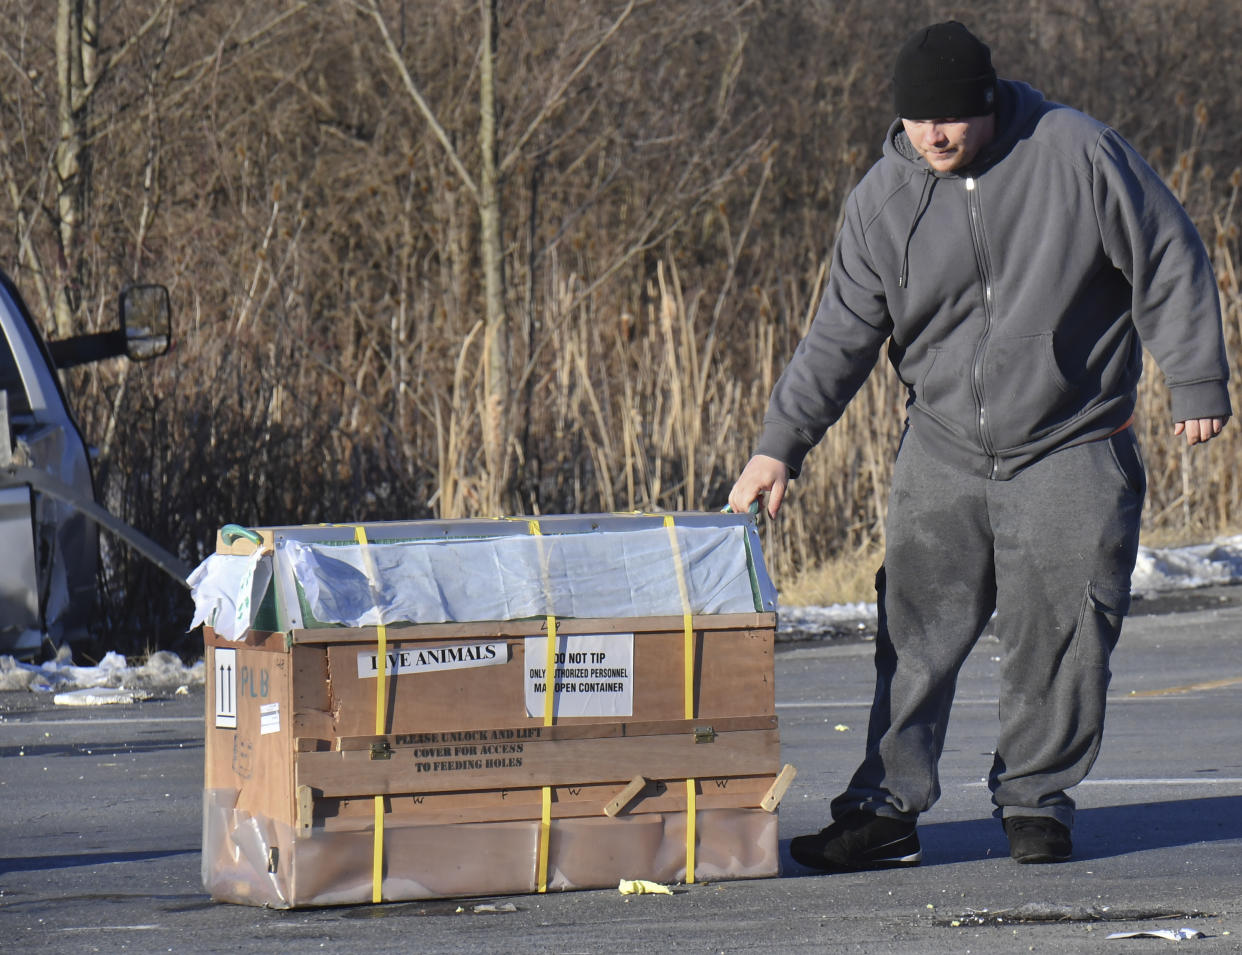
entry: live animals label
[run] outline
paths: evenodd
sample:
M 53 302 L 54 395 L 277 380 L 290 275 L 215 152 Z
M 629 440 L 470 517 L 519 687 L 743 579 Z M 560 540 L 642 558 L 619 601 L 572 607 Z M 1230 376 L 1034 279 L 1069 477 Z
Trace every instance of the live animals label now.
M 494 643 L 477 643 L 446 646 L 388 650 L 386 654 L 386 671 L 388 676 L 498 665 L 508 663 L 508 643 Z M 358 654 L 358 678 L 377 678 L 379 673 L 379 657 L 376 651 L 363 651 Z
M 554 714 L 561 717 L 576 716 L 631 716 L 633 707 L 633 633 L 560 636 L 556 643 L 554 672 Z M 525 690 L 526 716 L 543 716 L 547 683 L 545 676 L 547 644 L 546 637 L 528 637 L 525 641 Z

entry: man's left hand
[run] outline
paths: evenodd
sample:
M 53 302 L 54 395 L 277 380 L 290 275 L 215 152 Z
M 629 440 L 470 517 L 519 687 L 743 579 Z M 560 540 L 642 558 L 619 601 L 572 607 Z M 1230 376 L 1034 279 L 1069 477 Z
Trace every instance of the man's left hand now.
M 1176 422 L 1174 428 L 1175 435 L 1185 434 L 1188 446 L 1192 446 L 1209 441 L 1221 432 L 1228 418 L 1202 418 Z

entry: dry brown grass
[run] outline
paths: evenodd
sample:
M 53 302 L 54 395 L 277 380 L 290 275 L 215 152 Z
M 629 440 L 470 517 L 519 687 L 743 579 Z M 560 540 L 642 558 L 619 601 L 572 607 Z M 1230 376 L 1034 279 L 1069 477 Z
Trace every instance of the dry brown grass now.
M 55 205 L 56 69 L 50 5 L 0 0 L 10 30 L 0 61 L 0 200 L 9 204 L 0 254 L 24 289 L 37 284 L 31 263 L 72 292 L 81 329 L 107 325 L 116 288 L 126 280 L 166 281 L 177 309 L 177 352 L 144 367 L 102 366 L 70 376 L 88 434 L 102 445 L 98 476 L 112 507 L 191 562 L 203 556 L 218 524 L 335 521 L 503 513 L 718 508 L 755 442 L 769 391 L 820 299 L 842 200 L 873 160 L 889 114 L 886 59 L 912 21 L 952 12 L 923 0 L 777 0 L 762 4 L 699 0 L 638 4 L 616 33 L 617 3 L 503 4 L 496 59 L 509 380 L 508 407 L 487 408 L 478 205 L 397 74 L 372 19 L 347 2 L 230 0 L 121 4 L 103 26 L 104 61 L 132 35 L 125 58 L 92 89 L 81 246 L 62 249 Z M 1242 315 L 1236 271 L 1242 75 L 1240 21 L 1226 10 L 1185 0 L 1086 0 L 1057 5 L 980 4 L 972 21 L 1008 72 L 1116 124 L 1168 175 L 1213 250 L 1235 363 Z M 811 458 L 779 521 L 763 529 L 767 559 L 784 593 L 867 600 L 905 395 L 883 363 Z M 1242 432 L 1236 424 L 1208 447 L 1184 455 L 1171 435 L 1163 386 L 1155 373 L 1144 378 L 1139 428 L 1151 473 L 1149 532 L 1205 537 L 1242 521 L 1237 469 Z M 468 3 L 378 3 L 406 65 L 470 175 L 478 168 L 478 10 Z M 166 582 L 120 553 L 110 563 L 105 620 L 112 633 L 177 645 L 188 611 Z M 499 466 L 484 453 L 484 421 L 504 419 L 506 443 Z M 137 30 L 154 9 L 169 17 L 144 34 Z
M 872 603 L 876 602 L 875 575 L 883 561 L 883 544 L 876 540 L 830 558 L 824 562 L 796 573 L 783 580 L 779 589 L 780 603 L 785 606 L 828 606 L 847 603 Z

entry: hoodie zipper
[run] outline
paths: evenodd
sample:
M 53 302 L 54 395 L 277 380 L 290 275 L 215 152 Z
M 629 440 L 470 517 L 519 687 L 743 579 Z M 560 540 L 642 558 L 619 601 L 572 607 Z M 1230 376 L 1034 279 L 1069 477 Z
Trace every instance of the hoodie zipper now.
M 972 176 L 965 179 L 972 243 L 983 289 L 984 329 L 977 345 L 972 370 L 972 387 L 976 403 L 978 435 L 981 447 L 991 462 L 990 478 L 995 480 L 997 472 L 997 459 L 988 436 L 989 424 L 985 401 L 983 375 L 984 355 L 994 319 L 994 287 L 990 263 L 982 227 L 982 215 L 976 179 Z

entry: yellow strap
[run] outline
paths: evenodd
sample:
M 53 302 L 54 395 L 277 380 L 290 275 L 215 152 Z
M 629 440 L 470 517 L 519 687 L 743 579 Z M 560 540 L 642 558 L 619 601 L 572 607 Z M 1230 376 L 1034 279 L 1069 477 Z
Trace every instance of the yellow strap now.
M 547 892 L 550 840 L 552 792 L 550 786 L 543 786 L 542 791 L 542 804 L 537 872 L 537 891 L 542 894 Z
M 695 857 L 696 839 L 696 779 L 686 779 L 687 802 L 686 815 L 686 884 L 695 883 L 695 869 L 696 861 Z
M 552 726 L 554 722 L 555 651 L 557 642 L 556 619 L 554 614 L 549 613 L 546 617 L 545 690 L 543 725 Z M 542 791 L 542 805 L 537 862 L 537 892 L 546 894 L 549 858 L 552 792 L 550 786 L 543 786 Z M 528 526 L 532 536 L 541 537 L 542 533 L 538 520 L 529 520 Z M 545 586 L 545 596 L 550 597 Z
M 382 902 L 382 881 L 384 862 L 384 818 L 385 810 L 384 797 L 377 794 L 374 798 L 373 852 L 372 873 L 372 903 L 377 904 Z
M 662 519 L 670 539 L 675 570 L 683 612 L 683 684 L 684 718 L 692 721 L 695 716 L 694 671 L 694 635 L 688 589 L 673 516 L 667 513 Z M 686 780 L 687 803 L 686 816 L 686 884 L 694 883 L 696 831 L 696 781 L 692 778 Z
M 555 654 L 557 638 L 556 629 L 556 618 L 554 614 L 549 613 L 546 617 L 547 638 L 546 643 L 545 666 L 545 694 L 543 722 L 546 727 L 554 724 L 554 682 Z M 528 526 L 532 535 L 538 537 L 542 536 L 539 520 L 528 520 Z M 548 589 L 545 585 L 545 597 L 549 597 Z
M 694 635 L 687 583 L 675 527 L 672 515 L 664 515 L 663 521 L 670 539 L 675 570 L 683 612 L 683 678 L 684 718 L 688 720 L 694 719 Z
M 386 626 L 380 622 L 377 626 L 377 670 L 375 728 L 375 735 L 384 735 L 387 730 L 387 652 Z M 374 800 L 373 852 L 372 879 L 372 903 L 382 902 L 382 883 L 384 856 L 384 822 L 385 808 L 383 795 L 375 795 Z M 354 526 L 355 538 L 362 549 L 364 568 L 378 613 L 378 602 L 375 598 L 378 593 L 377 572 L 367 547 L 368 543 L 363 526 Z

